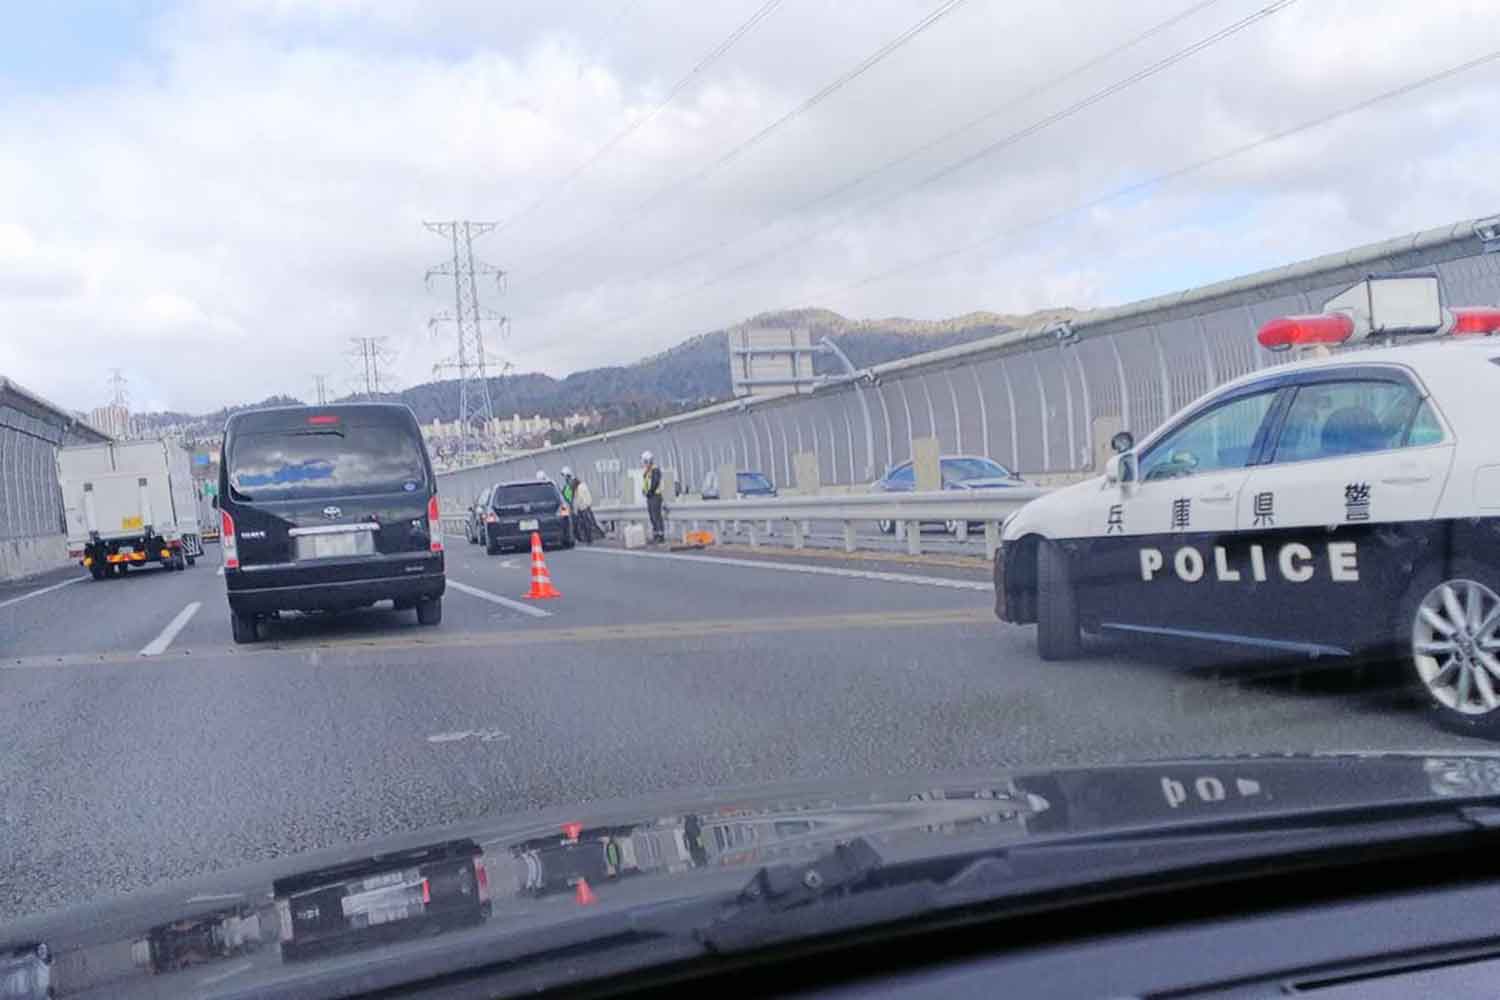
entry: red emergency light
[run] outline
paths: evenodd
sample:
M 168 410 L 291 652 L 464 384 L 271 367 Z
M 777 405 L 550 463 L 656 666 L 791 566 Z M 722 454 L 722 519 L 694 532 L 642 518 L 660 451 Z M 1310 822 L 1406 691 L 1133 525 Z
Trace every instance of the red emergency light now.
M 1457 336 L 1472 335 L 1489 335 L 1500 331 L 1500 308 L 1492 307 L 1472 307 L 1450 309 L 1453 319 L 1452 334 Z
M 1350 316 L 1340 313 L 1283 316 L 1270 320 L 1259 329 L 1257 339 L 1261 346 L 1270 351 L 1284 351 L 1293 347 L 1340 344 L 1352 337 L 1355 331 L 1354 321 Z

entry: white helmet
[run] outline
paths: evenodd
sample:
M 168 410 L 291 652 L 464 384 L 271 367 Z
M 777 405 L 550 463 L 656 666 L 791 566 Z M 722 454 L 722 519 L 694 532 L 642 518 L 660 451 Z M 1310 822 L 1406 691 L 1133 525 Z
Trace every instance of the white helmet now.
M 562 476 L 567 477 L 571 477 L 573 473 L 570 466 L 563 466 L 561 470 Z
M 651 451 L 647 450 L 642 452 L 642 462 L 649 462 L 653 460 L 653 455 Z

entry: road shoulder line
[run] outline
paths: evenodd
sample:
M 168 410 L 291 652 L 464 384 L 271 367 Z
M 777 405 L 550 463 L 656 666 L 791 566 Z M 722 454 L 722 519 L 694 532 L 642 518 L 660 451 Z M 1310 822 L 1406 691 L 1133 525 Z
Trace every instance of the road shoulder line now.
M 61 582 L 34 590 L 0 602 L 0 608 L 7 607 L 85 580 L 91 578 L 80 576 L 67 579 Z

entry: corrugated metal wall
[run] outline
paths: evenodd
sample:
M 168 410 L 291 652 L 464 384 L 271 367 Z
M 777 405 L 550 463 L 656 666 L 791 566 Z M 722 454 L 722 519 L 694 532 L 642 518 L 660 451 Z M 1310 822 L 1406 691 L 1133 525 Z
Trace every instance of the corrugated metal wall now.
M 589 478 L 600 501 L 618 499 L 620 470 L 638 467 L 642 450 L 649 449 L 692 491 L 722 462 L 766 472 L 779 486 L 794 486 L 792 455 L 815 451 L 823 485 L 861 483 L 910 457 L 911 438 L 937 435 L 945 453 L 983 453 L 1024 474 L 1074 473 L 1091 468 L 1095 420 L 1112 417 L 1140 437 L 1212 386 L 1280 360 L 1259 348 L 1253 337 L 1260 324 L 1277 315 L 1310 311 L 1368 273 L 1435 267 L 1442 279 L 1446 302 L 1456 305 L 1500 302 L 1500 254 L 1487 253 L 1472 220 L 1239 279 L 1089 315 L 1076 324 L 1070 340 L 1042 330 L 1015 333 L 878 367 L 876 384 L 832 386 L 810 395 L 720 405 L 653 425 L 633 428 L 440 477 L 447 511 L 461 509 L 485 484 L 502 479 L 533 477 L 539 469 L 556 478 L 565 464 Z
M 55 447 L 62 439 L 62 430 L 0 401 L 0 541 L 34 538 L 64 532 L 62 497 L 56 476 Z

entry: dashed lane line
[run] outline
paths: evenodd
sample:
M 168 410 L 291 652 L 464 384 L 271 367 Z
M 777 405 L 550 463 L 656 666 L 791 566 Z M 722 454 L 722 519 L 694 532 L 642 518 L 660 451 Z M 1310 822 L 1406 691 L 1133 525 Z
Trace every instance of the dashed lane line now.
M 90 579 L 89 577 L 80 576 L 67 579 L 59 583 L 38 589 L 0 602 L 0 608 L 4 608 L 85 580 Z
M 171 620 L 158 636 L 140 650 L 139 656 L 156 656 L 165 652 L 177 635 L 188 623 L 201 607 L 201 602 L 194 601 L 188 604 Z
M 527 603 L 498 595 L 449 578 L 446 583 L 448 587 L 532 617 L 541 618 L 550 617 L 551 612 Z
M 761 560 L 741 559 L 718 556 L 692 555 L 595 547 L 577 551 L 591 552 L 650 559 L 666 559 L 788 572 L 920 585 L 983 592 L 993 592 L 993 582 L 987 581 L 967 580 L 909 574 Z

